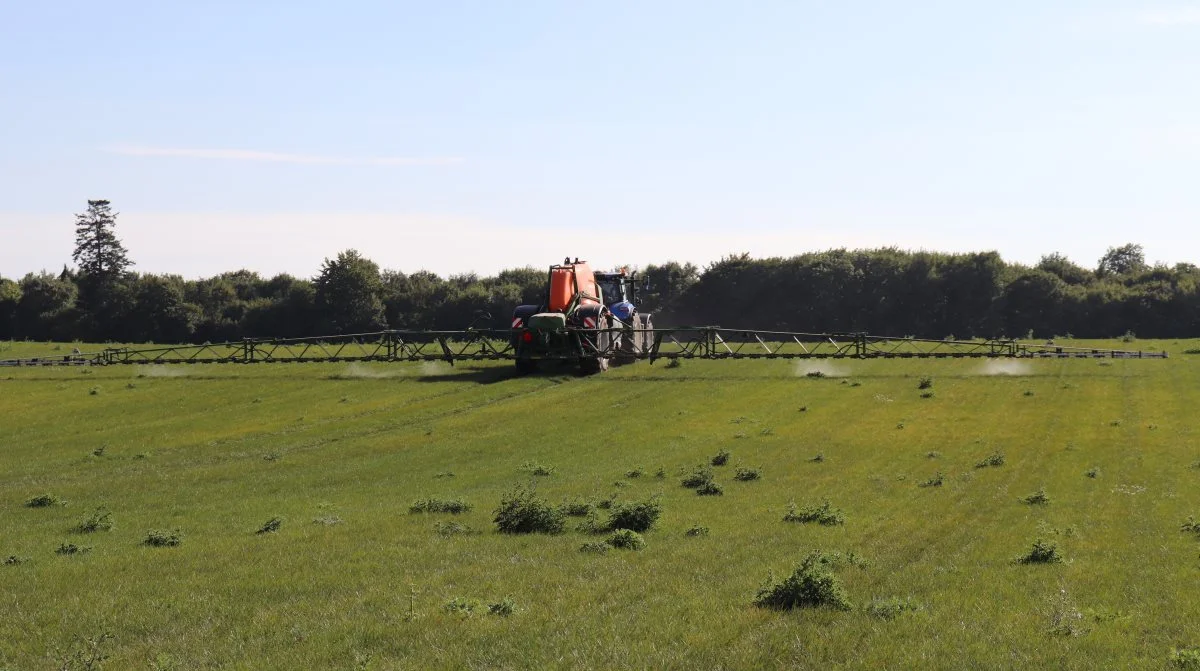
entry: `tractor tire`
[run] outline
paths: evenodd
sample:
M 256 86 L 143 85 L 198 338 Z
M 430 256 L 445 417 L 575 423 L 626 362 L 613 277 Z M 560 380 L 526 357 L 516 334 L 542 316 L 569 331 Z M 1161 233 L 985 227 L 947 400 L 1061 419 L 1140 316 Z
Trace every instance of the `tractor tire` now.
M 652 333 L 640 333 L 637 338 L 639 353 L 644 355 L 650 352 L 654 342 L 654 337 Z M 643 330 L 649 330 L 653 329 L 652 316 L 649 314 L 638 315 L 640 324 L 636 327 Z
M 598 321 L 596 331 L 591 336 L 596 349 L 600 352 L 608 352 L 611 342 L 611 335 L 608 330 L 612 323 L 610 317 L 603 314 Z M 604 356 L 582 357 L 579 363 L 581 373 L 585 375 L 599 374 L 609 369 L 609 356 Z
M 515 362 L 517 372 L 521 375 L 536 373 L 539 367 L 537 359 L 519 358 Z
M 611 365 L 622 365 L 635 362 L 640 349 L 641 336 L 634 331 L 639 328 L 640 319 L 636 315 L 631 323 L 627 328 L 622 324 L 622 330 L 614 335 L 619 339 L 614 348 L 614 354 L 610 361 Z

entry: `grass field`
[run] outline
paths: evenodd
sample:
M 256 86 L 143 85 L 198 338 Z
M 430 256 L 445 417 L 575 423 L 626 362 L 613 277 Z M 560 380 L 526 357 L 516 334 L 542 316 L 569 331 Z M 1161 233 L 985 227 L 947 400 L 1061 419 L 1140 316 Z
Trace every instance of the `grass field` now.
M 565 373 L 513 378 L 508 365 L 332 364 L 0 370 L 0 557 L 13 557 L 0 566 L 0 669 L 330 668 L 335 669 L 524 668 L 1200 668 L 1200 532 L 1180 530 L 1188 516 L 1200 516 L 1200 356 L 1184 354 L 1196 341 L 1141 341 L 1107 347 L 1169 349 L 1172 359 L 1135 361 L 1028 361 L 1009 369 L 973 360 L 810 363 L 730 361 L 625 366 L 588 379 Z M 564 534 L 499 534 L 492 515 L 507 491 L 532 484 L 548 502 L 659 502 L 662 512 L 641 550 L 580 551 L 607 537 L 575 529 L 585 518 L 568 517 Z M 853 558 L 831 569 L 853 606 L 776 611 L 753 603 L 770 574 L 781 580 L 814 549 Z M 724 495 L 700 497 L 680 480 L 724 449 L 727 465 L 710 467 Z M 845 518 L 833 526 L 783 520 L 789 512 L 826 501 Z M 467 513 L 409 512 L 415 501 L 432 499 L 467 503 Z M 1037 539 L 1056 546 L 1059 563 L 1019 564 Z M 46 354 L 47 345 L 6 343 L 0 358 Z M 760 469 L 760 480 L 736 481 L 738 467 Z M 165 543 L 178 531 L 179 545 L 146 545 L 151 530 Z M 50 505 L 31 508 L 26 502 L 47 493 Z M 86 534 L 77 527 L 91 516 L 99 529 Z M 1041 489 L 1049 502 L 1023 502 Z

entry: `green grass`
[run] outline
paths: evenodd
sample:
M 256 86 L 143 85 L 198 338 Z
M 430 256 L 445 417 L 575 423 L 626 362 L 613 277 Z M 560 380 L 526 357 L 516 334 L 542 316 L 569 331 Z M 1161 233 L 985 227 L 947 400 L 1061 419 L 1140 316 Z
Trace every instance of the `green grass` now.
M 561 373 L 511 378 L 507 365 L 402 364 L 358 367 L 381 377 L 346 375 L 346 364 L 211 366 L 147 368 L 0 369 L 0 556 L 27 560 L 0 564 L 0 589 L 7 605 L 0 626 L 0 668 L 57 668 L 99 650 L 107 668 L 755 668 L 1170 668 L 1172 651 L 1200 647 L 1200 597 L 1196 590 L 1200 542 L 1179 523 L 1200 511 L 1200 439 L 1193 416 L 1200 399 L 1200 359 L 1180 355 L 1164 361 L 1031 360 L 1025 377 L 984 377 L 976 360 L 836 362 L 846 377 L 812 377 L 785 361 L 689 361 L 677 368 L 639 363 L 585 379 Z M 579 552 L 607 536 L 575 530 L 581 518 L 568 517 L 564 534 L 500 535 L 491 520 L 502 497 L 520 484 L 555 505 L 571 501 L 657 502 L 662 510 L 641 551 Z M 809 608 L 781 611 L 753 605 L 764 583 L 785 579 L 813 550 L 862 558 L 833 569 L 853 609 Z M 739 484 L 732 467 L 712 469 L 724 496 L 698 496 L 679 480 L 722 450 L 763 470 L 762 480 Z M 844 526 L 783 522 L 789 500 L 807 504 L 830 499 L 845 513 Z M 415 500 L 466 500 L 473 507 L 460 515 L 408 513 Z M 1018 564 L 1037 538 L 1056 545 L 1063 563 Z M 1064 593 L 1088 620 L 1060 636 Z M 80 522 L 103 506 L 113 527 L 84 535 Z M 1197 341 L 1138 341 L 1134 346 L 1182 352 Z M 12 343 L 5 356 L 45 355 L 47 345 Z M 624 477 L 638 464 L 662 465 L 667 477 Z M 152 530 L 181 535 L 179 545 L 146 545 Z M 1019 499 L 1042 488 L 1053 496 L 1050 505 L 1025 505 Z M 28 499 L 49 493 L 68 504 L 27 508 Z M 1003 452 L 1001 468 L 975 468 L 981 457 Z M 937 397 L 921 399 L 918 381 L 935 378 Z M 489 616 L 489 604 L 512 604 L 507 617 Z M 938 470 L 946 476 L 941 487 L 918 487 Z M 554 467 L 548 478 L 531 475 L 529 463 Z M 270 533 L 255 533 L 275 518 L 287 520 Z M 481 604 L 474 609 L 447 609 L 450 602 Z M 71 544 L 91 551 L 56 554 Z

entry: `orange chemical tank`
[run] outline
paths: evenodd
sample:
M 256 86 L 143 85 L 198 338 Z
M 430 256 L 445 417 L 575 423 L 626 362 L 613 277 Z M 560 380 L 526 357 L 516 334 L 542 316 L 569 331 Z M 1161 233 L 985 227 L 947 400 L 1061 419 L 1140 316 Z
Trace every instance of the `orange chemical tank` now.
M 593 271 L 585 261 L 571 264 L 552 267 L 550 273 L 550 287 L 548 307 L 549 312 L 566 312 L 577 292 L 582 292 L 578 305 L 599 304 L 599 291 L 596 285 Z

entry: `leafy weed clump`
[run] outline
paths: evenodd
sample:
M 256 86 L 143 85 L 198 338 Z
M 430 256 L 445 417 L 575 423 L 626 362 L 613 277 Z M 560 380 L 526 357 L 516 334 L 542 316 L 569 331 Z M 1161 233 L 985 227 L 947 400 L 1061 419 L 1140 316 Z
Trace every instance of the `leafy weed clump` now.
M 417 499 L 409 508 L 410 514 L 429 513 L 441 513 L 460 514 L 468 512 L 472 509 L 472 505 L 460 499 Z
M 505 597 L 499 601 L 487 604 L 487 611 L 489 615 L 493 615 L 505 617 L 510 616 L 516 611 L 516 603 L 509 597 Z
M 13 566 L 23 564 L 28 562 L 30 558 L 16 555 L 10 555 L 4 559 L 2 563 L 7 566 Z
M 55 551 L 55 554 L 67 556 L 88 553 L 92 548 L 89 546 L 79 546 L 73 543 L 67 543 L 63 542 Z
M 63 506 L 67 504 L 65 500 L 52 494 L 47 493 L 33 497 L 27 500 L 24 505 L 30 508 L 39 508 L 55 506 Z
M 642 477 L 644 474 L 644 470 L 640 467 L 629 470 L 625 473 L 625 477 L 631 479 L 636 479 Z
M 661 506 L 657 499 L 652 499 L 647 501 L 616 504 L 611 510 L 607 528 L 614 530 L 628 530 L 638 532 L 643 532 L 652 528 L 661 514 Z
M 77 525 L 76 530 L 81 533 L 90 533 L 98 531 L 107 531 L 112 529 L 113 525 L 111 514 L 105 507 L 98 507 L 91 515 L 83 520 Z
M 606 542 L 595 541 L 582 544 L 579 552 L 595 554 L 603 554 L 609 551 L 612 547 Z
M 823 453 L 818 453 L 813 457 L 808 460 L 813 463 L 823 463 L 825 460 Z
M 788 511 L 783 518 L 783 522 L 814 523 L 824 526 L 833 526 L 844 525 L 845 519 L 844 511 L 838 508 L 834 508 L 827 498 L 818 506 L 809 506 L 798 510 L 794 502 L 789 503 Z
M 975 468 L 999 467 L 1005 463 L 1005 456 L 1000 452 L 994 452 L 994 453 L 986 457 L 975 464 Z
M 439 521 L 434 524 L 434 528 L 435 532 L 442 536 L 471 535 L 479 533 L 471 527 L 454 521 L 446 522 Z
M 871 616 L 886 620 L 892 620 L 907 612 L 915 612 L 920 610 L 920 605 L 910 597 L 875 598 L 866 608 L 867 613 Z
M 565 516 L 563 512 L 537 495 L 532 488 L 518 486 L 503 496 L 499 506 L 495 511 L 494 522 L 500 532 L 513 534 L 534 533 L 557 534 L 565 529 Z
M 752 481 L 761 479 L 761 467 L 757 468 L 745 467 L 738 467 L 735 471 L 734 479 L 742 482 Z
M 684 532 L 684 535 L 690 537 L 697 537 L 708 536 L 710 532 L 708 527 L 698 524 L 694 524 Z
M 778 583 L 774 582 L 773 576 L 769 576 L 765 585 L 760 588 L 755 597 L 754 604 L 759 607 L 777 610 L 790 610 L 798 608 L 818 608 L 823 607 L 841 610 L 850 610 L 852 606 L 841 580 L 832 572 L 822 553 L 816 551 L 809 554 L 793 571 L 788 577 Z
M 719 496 L 723 495 L 723 487 L 718 483 L 714 481 L 709 481 L 702 486 L 696 489 L 697 495 L 704 496 Z
M 1098 478 L 1101 472 L 1098 467 L 1093 467 L 1084 472 L 1085 476 L 1089 478 L 1094 479 Z
M 575 517 L 586 517 L 593 511 L 593 505 L 590 501 L 578 500 L 565 502 L 560 505 L 560 509 L 564 515 Z
M 153 547 L 175 547 L 181 545 L 183 538 L 182 533 L 178 530 L 171 531 L 159 530 L 152 530 L 147 532 L 147 535 L 142 544 Z
M 1200 522 L 1198 522 L 1190 515 L 1185 522 L 1181 526 L 1181 532 L 1188 532 L 1200 534 Z
M 1028 505 L 1043 505 L 1051 502 L 1044 489 L 1040 489 L 1033 493 L 1020 499 L 1023 502 Z
M 713 481 L 713 473 L 711 469 L 705 466 L 697 466 L 692 472 L 684 477 L 681 481 L 682 486 L 693 489 L 705 486 Z
M 722 466 L 726 465 L 731 455 L 729 451 L 722 449 L 715 455 L 710 460 L 712 466 Z
M 530 462 L 526 461 L 519 468 L 520 471 L 528 473 L 534 476 L 544 477 L 553 475 L 555 471 L 554 467 L 535 462 Z
M 935 398 L 935 391 L 929 390 L 921 393 L 919 398 L 926 399 Z
M 606 539 L 605 543 L 616 549 L 641 550 L 645 548 L 645 542 L 643 537 L 638 532 L 628 529 L 617 529 Z
M 940 470 L 934 476 L 927 480 L 918 483 L 918 487 L 940 487 L 944 484 L 945 476 Z
M 455 597 L 444 604 L 443 609 L 448 613 L 466 616 L 471 614 L 479 607 L 479 603 L 473 600 L 460 597 Z
M 1058 550 L 1056 544 L 1046 542 L 1039 538 L 1035 540 L 1029 550 L 1016 558 L 1016 562 L 1022 564 L 1038 564 L 1063 563 L 1063 558 L 1061 554 Z
M 1200 671 L 1200 647 L 1196 648 L 1181 648 L 1173 649 L 1169 659 L 1170 664 L 1175 668 L 1187 671 Z
M 273 517 L 262 525 L 255 533 L 260 534 L 274 533 L 280 529 L 284 521 L 284 519 L 280 517 Z
M 924 390 L 931 389 L 933 386 L 933 378 L 929 376 L 924 376 L 920 378 L 917 389 Z

